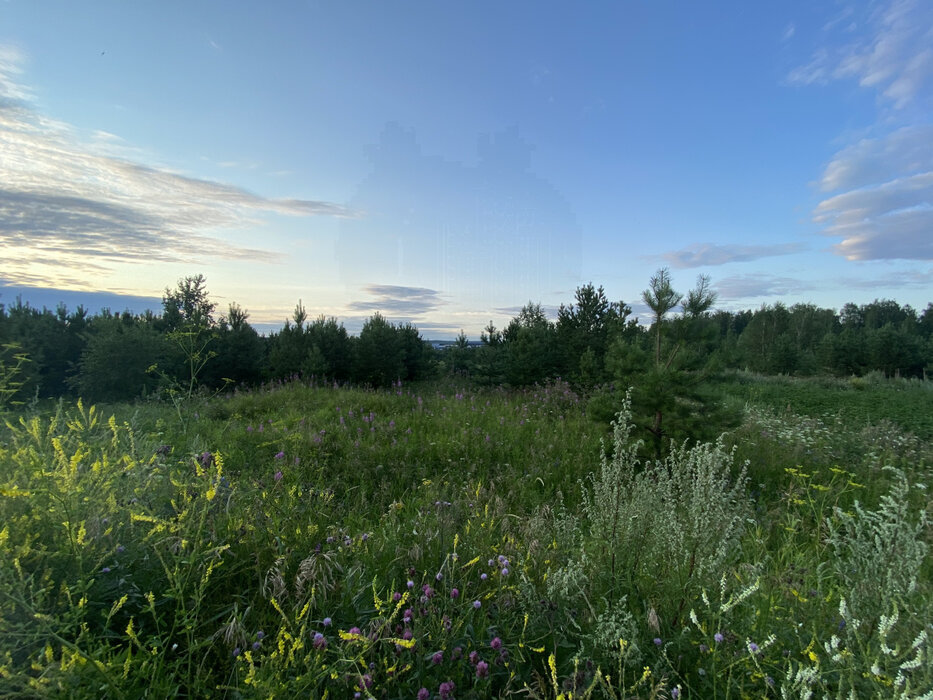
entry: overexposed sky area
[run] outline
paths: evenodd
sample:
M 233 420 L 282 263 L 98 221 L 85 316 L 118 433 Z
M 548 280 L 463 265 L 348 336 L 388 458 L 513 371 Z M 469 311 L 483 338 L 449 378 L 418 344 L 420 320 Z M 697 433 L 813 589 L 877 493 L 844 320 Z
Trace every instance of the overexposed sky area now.
M 501 326 L 530 300 L 552 310 L 590 280 L 635 307 L 654 270 L 669 266 L 677 289 L 688 290 L 700 273 L 711 275 L 721 309 L 755 308 L 763 303 L 807 301 L 832 308 L 889 297 L 922 309 L 933 297 L 933 6 L 927 0 L 746 2 L 417 2 L 151 3 L 0 0 L 0 304 L 22 297 L 34 304 L 141 309 L 183 276 L 203 273 L 220 310 L 236 300 L 262 330 L 282 324 L 300 298 L 311 316 L 336 315 L 353 332 L 373 312 L 416 324 L 427 339 L 478 334 L 489 319 Z

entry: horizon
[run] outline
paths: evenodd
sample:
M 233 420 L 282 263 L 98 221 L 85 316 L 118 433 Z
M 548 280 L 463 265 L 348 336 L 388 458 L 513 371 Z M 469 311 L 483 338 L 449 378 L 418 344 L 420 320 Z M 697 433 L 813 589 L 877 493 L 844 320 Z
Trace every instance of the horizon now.
M 89 11 L 68 2 L 0 4 L 0 304 L 21 296 L 33 306 L 99 309 L 154 303 L 182 277 L 203 272 L 219 313 L 236 301 L 265 334 L 282 326 L 300 299 L 311 317 L 334 316 L 351 331 L 377 311 L 393 322 L 412 322 L 426 339 L 476 338 L 490 320 L 502 328 L 529 300 L 552 312 L 589 281 L 640 312 L 640 295 L 656 269 L 669 266 L 676 290 L 689 291 L 699 274 L 709 274 L 723 311 L 808 302 L 827 309 L 891 298 L 922 312 L 933 288 L 933 48 L 933 6 L 916 0 L 751 7 L 741 2 L 669 8 L 637 2 L 573 8 L 553 2 L 443 6 L 428 3 L 328 5 L 310 2 L 269 9 L 212 2 L 154 8 L 107 1 Z

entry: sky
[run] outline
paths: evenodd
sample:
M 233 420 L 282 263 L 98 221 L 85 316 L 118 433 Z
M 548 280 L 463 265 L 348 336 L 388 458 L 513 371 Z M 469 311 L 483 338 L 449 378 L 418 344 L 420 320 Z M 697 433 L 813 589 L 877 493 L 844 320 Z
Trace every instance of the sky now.
M 675 289 L 686 293 L 701 273 L 710 276 L 722 310 L 807 302 L 830 308 L 888 297 L 922 310 L 933 298 L 933 7 L 928 0 L 733 2 L 620 0 L 611 2 L 278 2 L 274 3 L 0 0 L 0 304 L 20 298 L 33 304 L 160 310 L 163 291 L 188 275 L 203 274 L 220 313 L 236 301 L 259 330 L 279 328 L 300 300 L 310 316 L 336 316 L 353 333 L 376 311 L 394 321 L 415 323 L 425 338 L 451 338 L 462 330 L 474 340 L 490 319 L 500 328 L 530 300 L 553 312 L 589 281 L 640 312 L 642 291 L 657 268 L 670 267 Z

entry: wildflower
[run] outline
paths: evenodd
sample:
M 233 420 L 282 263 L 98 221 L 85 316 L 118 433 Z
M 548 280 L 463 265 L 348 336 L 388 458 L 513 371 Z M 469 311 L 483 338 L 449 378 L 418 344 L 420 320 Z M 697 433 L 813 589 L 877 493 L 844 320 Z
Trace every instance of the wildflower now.
M 430 691 L 426 690 L 428 689 L 423 687 L 418 691 L 417 700 L 430 700 Z
M 675 700 L 677 700 L 680 696 L 680 691 L 679 686 L 674 688 L 671 691 L 671 697 Z
M 457 588 L 453 588 L 450 593 L 450 597 L 453 599 L 457 599 L 459 596 L 459 591 Z
M 469 657 L 469 662 L 474 666 L 478 663 L 479 659 L 480 661 L 478 652 L 474 650 L 470 652 Z
M 653 641 L 656 646 L 660 646 L 664 643 L 663 642 L 661 638 L 654 638 L 654 640 Z
M 322 650 L 326 648 L 327 644 L 326 637 L 322 633 L 316 632 L 313 637 L 313 647 L 318 650 Z
M 233 650 L 232 654 L 234 658 L 238 657 L 240 655 L 241 651 L 239 647 L 237 647 Z
M 486 662 L 481 660 L 477 663 L 476 668 L 476 677 L 482 679 L 480 678 L 485 678 L 489 675 L 488 665 Z
M 119 553 L 123 553 L 125 551 L 125 547 L 123 545 L 119 545 L 116 547 L 116 551 L 119 555 Z
M 265 636 L 265 634 L 263 630 L 259 630 L 256 634 L 256 638 L 261 641 Z
M 405 629 L 402 635 L 402 638 L 407 641 L 412 639 L 413 635 L 411 630 L 409 629 Z
M 705 676 L 706 674 L 706 673 L 705 669 L 701 668 L 698 670 L 698 674 L 701 676 Z
M 101 569 L 101 573 L 108 574 L 106 573 L 110 573 L 111 569 L 109 569 L 111 568 L 106 566 Z
M 485 572 L 483 573 L 482 573 L 480 577 L 483 581 L 487 580 L 488 576 Z
M 494 650 L 499 650 L 502 645 L 502 640 L 498 637 L 494 637 L 490 643 L 490 647 Z
M 322 621 L 323 626 L 327 627 L 331 625 L 333 620 L 329 617 L 325 617 Z
M 434 653 L 432 657 L 432 664 L 437 665 L 441 664 L 443 661 L 443 651 L 439 651 Z
M 408 588 L 411 589 L 414 587 L 414 583 L 412 580 L 408 580 L 406 585 L 407 585 Z
M 722 642 L 724 638 L 722 634 L 718 632 L 714 635 L 714 638 L 715 642 L 720 643 Z
M 285 455 L 284 451 L 279 451 L 275 456 L 275 460 L 279 460 L 284 459 Z
M 410 622 L 413 617 L 413 610 L 410 608 L 404 611 L 403 616 L 403 621 L 407 623 Z
M 452 652 L 452 660 L 459 660 L 462 655 L 462 647 L 456 645 Z
M 500 554 L 497 558 L 500 565 L 507 566 L 508 564 L 508 560 L 505 556 Z
M 708 646 L 704 644 L 700 644 L 699 647 L 699 651 L 702 653 L 706 653 L 710 650 Z
M 440 572 L 438 572 L 435 577 L 437 581 L 441 581 L 443 578 L 443 574 Z
M 400 601 L 402 596 L 400 592 L 394 592 L 393 595 L 393 601 L 396 602 Z
M 448 681 L 440 684 L 439 689 L 439 697 L 443 700 L 449 700 L 452 698 L 455 687 L 454 681 Z
M 479 600 L 475 600 L 473 603 L 473 607 L 476 609 L 480 609 L 482 604 L 481 603 Z
M 253 651 L 257 651 L 259 650 L 261 646 L 261 642 L 259 641 L 255 641 L 252 645 Z
M 281 481 L 283 477 L 283 474 L 281 470 L 280 470 L 276 472 L 274 476 L 274 480 L 277 482 Z
M 501 575 L 503 576 L 507 576 L 509 574 L 509 570 L 507 567 L 503 567 L 501 571 Z
M 423 588 L 424 595 L 429 599 L 433 597 L 434 595 L 434 591 L 430 586 L 426 584 Z
M 760 650 L 757 644 L 753 642 L 749 642 L 748 644 L 748 648 L 751 653 L 756 653 Z
M 489 567 L 493 567 L 495 565 L 495 561 L 493 559 L 489 559 L 488 561 L 488 565 Z
M 349 633 L 352 634 L 360 635 L 361 631 L 359 627 L 354 626 L 350 628 Z

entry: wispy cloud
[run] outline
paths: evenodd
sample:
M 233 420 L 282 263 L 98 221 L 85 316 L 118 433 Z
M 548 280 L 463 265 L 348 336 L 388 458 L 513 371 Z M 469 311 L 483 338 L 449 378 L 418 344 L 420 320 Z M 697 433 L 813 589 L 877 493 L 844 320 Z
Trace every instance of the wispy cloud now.
M 896 0 L 870 8 L 865 17 L 848 10 L 825 26 L 827 46 L 820 48 L 809 63 L 790 73 L 789 82 L 801 84 L 826 83 L 833 80 L 856 79 L 862 87 L 876 91 L 885 110 L 881 120 L 870 129 L 875 135 L 839 149 L 826 167 L 819 182 L 820 190 L 830 194 L 819 203 L 813 215 L 814 221 L 822 225 L 824 234 L 841 240 L 832 249 L 849 260 L 902 259 L 933 260 L 933 129 L 924 110 L 933 96 L 933 4 L 917 0 Z M 844 27 L 855 31 L 832 48 Z
M 714 283 L 714 288 L 722 301 L 736 301 L 766 297 L 785 296 L 814 289 L 816 285 L 802 280 L 786 277 L 781 277 L 764 274 L 747 274 L 728 277 Z
M 905 107 L 933 81 L 933 48 L 931 44 L 931 27 L 933 23 L 933 5 L 923 0 L 895 0 L 882 8 L 872 10 L 859 26 L 864 27 L 860 34 L 836 47 L 822 47 L 815 51 L 808 63 L 792 70 L 787 79 L 790 84 L 824 84 L 836 79 L 855 79 L 864 87 L 875 89 L 897 108 Z M 840 30 L 840 22 L 829 22 L 825 28 L 827 32 Z
M 207 258 L 248 259 L 269 262 L 281 259 L 278 252 L 235 245 L 224 239 L 223 230 L 264 225 L 263 217 L 270 213 L 301 217 L 318 215 L 345 216 L 350 212 L 337 204 L 310 200 L 265 198 L 231 185 L 194 178 L 136 162 L 122 155 L 120 139 L 100 131 L 84 137 L 68 125 L 48 119 L 33 106 L 30 92 L 21 82 L 23 56 L 14 48 L 0 45 L 0 159 L 4 164 L 0 185 L 0 256 L 24 275 L 29 273 L 30 264 L 53 256 L 60 269 L 70 267 L 72 277 L 91 263 L 107 267 L 116 263 L 189 261 Z M 60 278 L 43 278 L 45 283 L 62 284 Z
M 348 309 L 355 312 L 372 313 L 379 312 L 389 316 L 395 316 L 402 315 L 408 317 L 417 316 L 434 310 L 446 303 L 438 291 L 426 288 L 388 285 L 372 285 L 365 286 L 364 291 L 375 298 L 371 300 L 355 301 L 348 304 Z
M 661 256 L 676 268 L 691 268 L 721 265 L 734 262 L 746 262 L 764 258 L 792 254 L 806 250 L 807 246 L 801 243 L 788 243 L 769 245 L 729 245 L 699 244 L 680 250 L 666 253 Z

